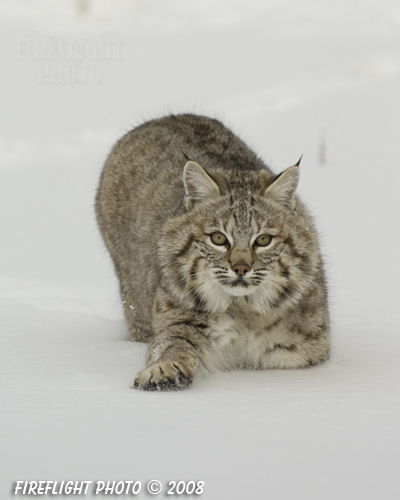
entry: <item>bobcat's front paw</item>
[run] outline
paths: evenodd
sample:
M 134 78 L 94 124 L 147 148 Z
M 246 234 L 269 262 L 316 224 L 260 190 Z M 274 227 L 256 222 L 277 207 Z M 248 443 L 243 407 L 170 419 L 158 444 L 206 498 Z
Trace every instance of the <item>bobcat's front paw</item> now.
M 138 373 L 131 385 L 132 388 L 151 391 L 166 391 L 186 389 L 192 382 L 192 375 L 189 369 L 180 361 L 167 360 L 157 362 Z

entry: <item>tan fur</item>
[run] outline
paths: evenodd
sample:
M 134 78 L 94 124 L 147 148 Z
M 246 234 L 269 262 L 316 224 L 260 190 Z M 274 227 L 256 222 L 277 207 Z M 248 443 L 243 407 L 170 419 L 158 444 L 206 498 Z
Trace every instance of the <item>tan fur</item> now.
M 324 272 L 316 234 L 311 216 L 294 193 L 298 183 L 299 167 L 294 166 L 277 176 L 236 136 L 219 122 L 210 118 L 188 114 L 166 117 L 148 122 L 128 133 L 114 146 L 105 164 L 96 198 L 96 213 L 99 227 L 112 257 L 119 280 L 125 315 L 133 339 L 150 343 L 147 356 L 147 367 L 134 378 L 133 387 L 148 390 L 166 390 L 186 388 L 197 373 L 208 373 L 216 370 L 243 369 L 295 368 L 317 364 L 329 357 L 329 320 Z M 219 231 L 226 239 L 226 245 L 214 245 L 210 235 Z M 259 235 L 272 236 L 271 244 L 261 248 L 256 241 Z

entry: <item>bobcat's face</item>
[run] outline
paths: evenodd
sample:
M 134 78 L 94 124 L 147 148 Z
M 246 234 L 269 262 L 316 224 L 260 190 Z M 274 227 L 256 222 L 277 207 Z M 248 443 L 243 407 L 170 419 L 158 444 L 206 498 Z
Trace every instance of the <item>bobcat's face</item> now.
M 304 258 L 299 258 L 301 247 L 307 242 L 301 242 L 306 235 L 306 229 L 301 227 L 303 222 L 294 216 L 290 211 L 277 208 L 275 204 L 252 195 L 252 199 L 242 200 L 228 208 L 222 208 L 211 217 L 205 215 L 206 221 L 196 233 L 192 247 L 191 266 L 188 273 L 202 300 L 213 307 L 225 302 L 228 296 L 243 296 L 250 302 L 272 303 L 285 295 L 293 294 L 296 289 L 296 282 L 301 271 L 298 266 L 304 265 Z
M 282 234 L 272 220 L 268 221 L 267 217 L 261 218 L 259 214 L 252 209 L 252 213 L 243 213 L 238 206 L 234 211 L 214 220 L 214 224 L 207 225 L 204 229 L 204 236 L 199 244 L 203 251 L 207 265 L 212 279 L 212 283 L 216 282 L 225 292 L 235 296 L 245 296 L 256 292 L 259 287 L 263 287 L 267 275 L 273 273 L 274 265 L 282 250 Z

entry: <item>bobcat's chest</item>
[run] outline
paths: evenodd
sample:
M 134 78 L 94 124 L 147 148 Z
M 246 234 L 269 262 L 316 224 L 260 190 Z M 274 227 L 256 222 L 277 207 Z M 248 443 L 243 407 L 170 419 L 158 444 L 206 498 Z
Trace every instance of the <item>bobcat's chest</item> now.
M 265 369 L 270 367 L 271 354 L 279 346 L 290 343 L 289 333 L 284 330 L 279 322 L 275 324 L 273 320 L 264 315 L 229 312 L 217 316 L 211 320 L 209 325 L 210 329 L 211 350 L 209 354 L 210 358 L 225 369 Z

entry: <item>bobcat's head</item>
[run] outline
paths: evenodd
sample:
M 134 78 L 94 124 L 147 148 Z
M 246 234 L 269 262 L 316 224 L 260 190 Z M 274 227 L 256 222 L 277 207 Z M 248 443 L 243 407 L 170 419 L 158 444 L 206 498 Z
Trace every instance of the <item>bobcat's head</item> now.
M 197 303 L 198 307 L 214 312 L 226 310 L 235 298 L 242 297 L 258 311 L 262 312 L 294 300 L 309 283 L 316 265 L 316 239 L 311 220 L 305 217 L 301 204 L 294 196 L 299 178 L 299 168 L 298 164 L 273 177 L 268 170 L 232 170 L 215 168 L 208 174 L 197 162 L 189 161 L 185 165 L 183 179 L 185 191 L 186 213 L 168 221 L 160 249 L 162 260 L 170 262 L 163 270 L 170 280 L 175 280 L 177 295 L 189 294 Z

